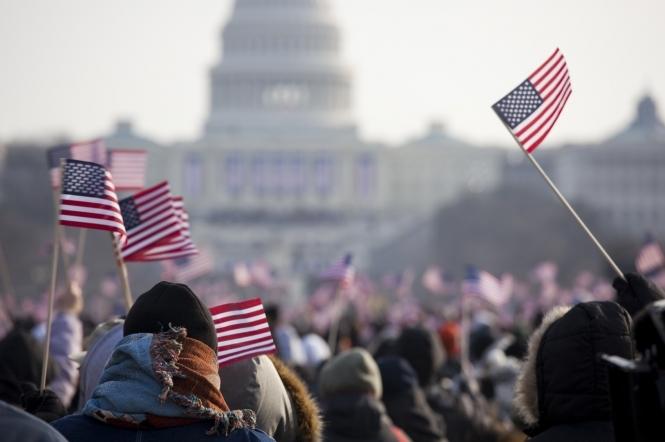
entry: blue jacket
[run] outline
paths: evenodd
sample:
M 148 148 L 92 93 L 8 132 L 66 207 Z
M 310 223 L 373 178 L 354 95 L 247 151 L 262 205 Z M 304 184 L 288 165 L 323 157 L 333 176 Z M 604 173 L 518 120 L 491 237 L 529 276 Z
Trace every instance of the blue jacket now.
M 219 435 L 210 436 L 205 433 L 211 428 L 211 421 L 203 421 L 182 426 L 158 429 L 131 429 L 112 426 L 85 415 L 71 415 L 50 423 L 70 442 L 163 442 L 214 442 L 218 441 L 231 442 L 254 442 L 275 441 L 269 436 L 260 430 L 240 429 L 231 432 L 229 436 Z

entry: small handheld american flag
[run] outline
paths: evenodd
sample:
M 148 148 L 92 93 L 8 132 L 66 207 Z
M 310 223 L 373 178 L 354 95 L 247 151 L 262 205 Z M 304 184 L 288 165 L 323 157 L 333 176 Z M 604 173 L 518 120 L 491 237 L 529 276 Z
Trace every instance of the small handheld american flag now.
M 108 151 L 109 159 L 108 163 L 118 191 L 135 191 L 144 188 L 148 154 L 145 150 L 129 149 L 113 149 Z
M 60 186 L 60 179 L 61 175 L 60 166 L 61 159 L 71 159 L 96 163 L 105 166 L 107 165 L 107 151 L 103 139 L 95 139 L 90 141 L 71 144 L 66 144 L 55 146 L 47 150 L 47 158 L 50 174 L 52 187 L 56 188 Z
M 198 254 L 198 250 L 192 241 L 190 230 L 189 217 L 185 208 L 183 198 L 179 196 L 172 196 L 172 202 L 176 216 L 179 220 L 180 224 L 180 234 L 172 238 L 164 244 L 158 245 L 152 247 L 141 255 L 141 260 L 146 261 L 160 261 L 181 258 Z
M 326 281 L 330 281 L 338 283 L 340 288 L 346 289 L 352 285 L 355 277 L 355 270 L 352 264 L 352 254 L 347 253 L 340 261 L 336 262 L 320 274 L 320 279 Z
M 109 231 L 117 235 L 121 245 L 126 241 L 126 232 L 111 175 L 104 167 L 98 164 L 82 161 L 67 159 L 63 167 L 59 217 L 59 221 L 61 225 Z
M 126 243 L 121 252 L 123 259 L 127 261 L 141 261 L 143 253 L 158 245 L 166 242 L 180 235 L 180 220 L 176 213 L 172 203 L 172 198 L 168 182 L 165 181 L 135 194 L 120 201 L 122 215 L 128 235 Z
M 210 311 L 216 327 L 218 343 L 218 364 L 222 366 L 241 360 L 264 354 L 274 353 L 276 349 L 260 297 L 244 301 L 224 304 L 211 308 Z
M 650 235 L 646 239 L 636 258 L 635 265 L 637 271 L 647 276 L 652 276 L 661 272 L 665 272 L 665 256 L 661 247 L 657 241 Z
M 495 306 L 500 306 L 506 303 L 509 295 L 504 288 L 498 278 L 486 271 L 480 271 L 473 266 L 469 266 L 464 280 L 462 284 L 462 292 L 464 296 L 471 297 L 477 297 L 486 301 Z
M 570 79 L 565 58 L 557 47 L 552 55 L 525 80 L 508 94 L 492 106 L 493 109 L 522 147 L 530 153 L 534 150 L 544 141 L 559 117 L 572 91 Z

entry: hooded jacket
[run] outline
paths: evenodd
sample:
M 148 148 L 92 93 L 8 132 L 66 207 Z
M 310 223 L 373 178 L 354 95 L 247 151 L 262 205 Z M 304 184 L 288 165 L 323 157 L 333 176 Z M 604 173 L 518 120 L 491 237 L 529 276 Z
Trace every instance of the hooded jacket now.
M 399 429 L 393 425 L 380 399 L 382 394 L 382 384 L 380 372 L 374 359 L 364 350 L 356 348 L 342 353 L 333 358 L 324 365 L 320 374 L 319 387 L 324 413 L 324 440 L 330 442 L 397 442 L 410 439 Z
M 310 396 L 305 387 L 293 372 L 277 359 L 264 355 L 236 362 L 220 368 L 221 391 L 230 407 L 234 409 L 251 409 L 256 411 L 257 427 L 280 441 L 286 442 L 295 441 L 313 441 L 320 440 L 320 420 L 318 407 Z
M 526 431 L 534 441 L 542 442 L 563 440 L 567 442 L 584 441 L 614 441 L 611 417 L 611 409 L 607 368 L 598 358 L 599 352 L 629 358 L 635 357 L 630 333 L 631 321 L 627 312 L 618 304 L 611 302 L 591 302 L 579 304 L 572 308 L 559 307 L 549 312 L 538 329 L 533 334 L 529 343 L 528 355 L 516 386 L 515 406 L 519 415 L 529 427 Z
M 415 441 L 424 442 L 442 442 L 446 440 L 444 436 L 445 432 L 440 421 L 427 403 L 426 396 L 418 384 L 417 376 L 411 367 L 404 359 L 397 357 L 387 357 L 378 360 L 378 365 L 380 369 L 383 383 L 383 401 L 390 417 L 397 426 L 403 429 L 405 433 Z

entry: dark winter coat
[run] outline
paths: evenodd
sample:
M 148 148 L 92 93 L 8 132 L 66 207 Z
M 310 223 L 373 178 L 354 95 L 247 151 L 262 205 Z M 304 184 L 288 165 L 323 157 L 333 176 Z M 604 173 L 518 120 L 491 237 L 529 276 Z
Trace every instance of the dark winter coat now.
M 598 358 L 599 352 L 629 358 L 635 356 L 630 334 L 631 320 L 627 312 L 618 304 L 611 302 L 590 302 L 579 304 L 572 308 L 557 308 L 548 313 L 539 328 L 533 333 L 529 345 L 529 353 L 516 387 L 516 397 L 515 404 L 520 416 L 530 428 L 526 432 L 532 436 L 530 440 L 538 442 L 560 440 L 568 442 L 581 441 L 601 441 L 606 442 L 614 440 L 612 427 L 607 366 Z

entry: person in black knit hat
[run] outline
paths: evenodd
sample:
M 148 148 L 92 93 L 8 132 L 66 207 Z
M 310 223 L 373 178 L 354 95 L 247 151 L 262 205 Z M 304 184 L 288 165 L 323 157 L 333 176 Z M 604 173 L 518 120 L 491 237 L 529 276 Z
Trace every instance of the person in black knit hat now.
M 217 356 L 217 337 L 214 323 L 208 309 L 186 285 L 167 282 L 160 282 L 139 297 L 128 313 L 123 328 L 124 337 L 116 346 L 91 397 L 82 408 L 81 414 L 66 417 L 51 424 L 71 442 L 95 440 L 96 442 L 153 441 L 165 442 L 186 440 L 191 442 L 212 440 L 210 435 L 218 435 L 213 439 L 227 442 L 272 441 L 271 437 L 256 428 L 256 415 L 254 410 L 230 410 L 220 390 Z

